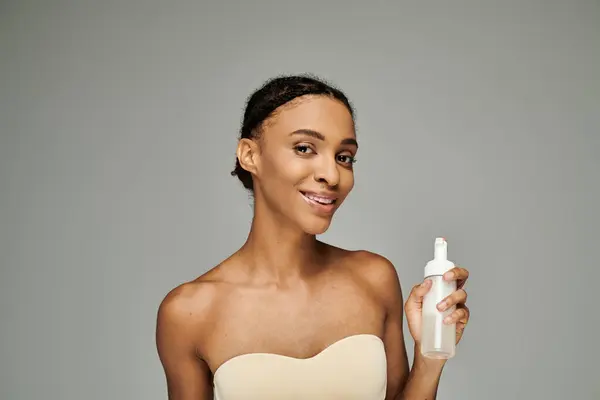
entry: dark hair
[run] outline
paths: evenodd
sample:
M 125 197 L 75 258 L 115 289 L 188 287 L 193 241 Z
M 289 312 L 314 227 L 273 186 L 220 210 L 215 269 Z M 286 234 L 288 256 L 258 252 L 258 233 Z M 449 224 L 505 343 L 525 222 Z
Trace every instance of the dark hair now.
M 317 95 L 328 96 L 337 100 L 345 105 L 354 120 L 354 110 L 345 94 L 331 85 L 318 78 L 308 75 L 292 75 L 273 78 L 265 83 L 248 98 L 245 109 L 239 138 L 255 138 L 259 137 L 264 123 L 279 107 L 299 97 L 307 95 Z M 236 175 L 246 189 L 253 191 L 253 180 L 251 174 L 242 168 L 237 157 L 235 167 L 231 173 L 232 177 Z

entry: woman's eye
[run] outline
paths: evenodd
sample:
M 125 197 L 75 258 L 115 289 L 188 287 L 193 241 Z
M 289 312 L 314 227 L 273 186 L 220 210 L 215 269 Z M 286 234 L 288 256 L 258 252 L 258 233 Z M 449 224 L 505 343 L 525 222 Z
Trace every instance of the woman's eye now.
M 339 155 L 338 157 L 338 161 L 344 163 L 348 164 L 352 164 L 356 162 L 356 160 L 353 156 L 345 155 Z
M 295 148 L 296 151 L 300 153 L 305 153 L 303 154 L 311 153 L 312 151 L 312 149 L 307 145 L 297 145 Z

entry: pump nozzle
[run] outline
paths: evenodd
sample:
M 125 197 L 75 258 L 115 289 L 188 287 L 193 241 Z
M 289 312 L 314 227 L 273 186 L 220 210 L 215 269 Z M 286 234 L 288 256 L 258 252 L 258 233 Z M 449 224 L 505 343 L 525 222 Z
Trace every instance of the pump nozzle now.
M 424 273 L 426 278 L 430 276 L 441 275 L 453 268 L 454 266 L 453 262 L 447 260 L 447 243 L 444 237 L 439 237 L 435 239 L 434 246 L 434 259 L 428 262 L 425 267 Z
M 436 238 L 434 246 L 434 259 L 442 260 L 446 260 L 447 258 L 447 243 L 445 239 L 440 237 L 441 238 Z

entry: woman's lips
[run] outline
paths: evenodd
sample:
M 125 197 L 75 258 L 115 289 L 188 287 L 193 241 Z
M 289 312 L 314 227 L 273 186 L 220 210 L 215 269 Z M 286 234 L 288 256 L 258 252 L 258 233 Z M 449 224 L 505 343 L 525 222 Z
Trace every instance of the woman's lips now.
M 307 192 L 301 191 L 300 193 L 306 202 L 314 209 L 322 213 L 327 214 L 331 214 L 335 210 L 337 198 L 329 194 L 320 193 L 312 192 Z

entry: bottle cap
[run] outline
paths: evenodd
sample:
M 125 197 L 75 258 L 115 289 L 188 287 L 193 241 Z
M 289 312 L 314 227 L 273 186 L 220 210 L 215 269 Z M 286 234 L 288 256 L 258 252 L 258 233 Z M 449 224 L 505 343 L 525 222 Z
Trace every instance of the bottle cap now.
M 442 275 L 446 272 L 454 267 L 454 263 L 448 260 L 447 259 L 447 242 L 443 237 L 439 237 L 435 239 L 434 246 L 434 259 L 430 261 L 426 264 L 424 274 L 425 278 L 431 276 L 438 275 Z

